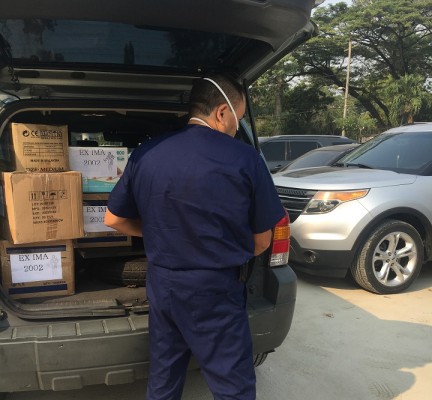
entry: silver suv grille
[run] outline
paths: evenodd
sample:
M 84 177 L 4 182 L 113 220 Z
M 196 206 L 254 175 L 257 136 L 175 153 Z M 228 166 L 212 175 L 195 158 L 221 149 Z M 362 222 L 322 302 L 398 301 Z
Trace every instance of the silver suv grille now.
M 290 220 L 290 222 L 294 222 L 297 218 L 300 215 L 317 191 L 306 190 L 304 189 L 291 188 L 276 186 L 276 189 L 282 204 L 288 212 Z

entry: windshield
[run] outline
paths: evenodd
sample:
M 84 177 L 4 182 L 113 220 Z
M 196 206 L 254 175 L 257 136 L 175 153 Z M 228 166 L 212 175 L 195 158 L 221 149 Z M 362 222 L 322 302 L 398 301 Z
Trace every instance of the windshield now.
M 198 71 L 204 69 L 228 68 L 232 68 L 233 56 L 246 58 L 249 47 L 253 44 L 264 51 L 265 44 L 254 40 L 222 34 L 171 29 L 163 29 L 125 24 L 95 21 L 61 20 L 0 20 L 0 33 L 10 45 L 15 66 L 24 66 L 29 65 L 33 67 L 56 64 L 102 64 L 114 66 L 130 67 L 134 66 L 179 69 L 185 71 Z
M 347 166 L 366 166 L 370 168 L 379 169 L 390 170 L 401 173 L 418 174 L 423 174 L 432 163 L 432 136 L 431 132 L 403 132 L 397 133 L 382 134 L 369 141 L 341 159 L 338 163 Z

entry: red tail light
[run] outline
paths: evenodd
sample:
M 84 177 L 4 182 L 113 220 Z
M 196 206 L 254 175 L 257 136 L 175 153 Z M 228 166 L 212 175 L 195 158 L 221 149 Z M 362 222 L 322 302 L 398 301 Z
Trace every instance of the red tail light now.
M 272 243 L 270 259 L 269 265 L 271 267 L 283 265 L 288 263 L 289 256 L 290 238 L 290 223 L 288 214 L 277 223 L 274 229 Z

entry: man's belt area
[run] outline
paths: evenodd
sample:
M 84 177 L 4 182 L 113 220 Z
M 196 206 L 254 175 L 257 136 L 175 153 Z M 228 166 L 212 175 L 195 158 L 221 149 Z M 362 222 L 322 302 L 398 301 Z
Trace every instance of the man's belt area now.
M 250 277 L 252 273 L 253 267 L 253 259 L 247 262 L 246 262 L 239 267 L 239 281 L 245 283 L 247 282 Z

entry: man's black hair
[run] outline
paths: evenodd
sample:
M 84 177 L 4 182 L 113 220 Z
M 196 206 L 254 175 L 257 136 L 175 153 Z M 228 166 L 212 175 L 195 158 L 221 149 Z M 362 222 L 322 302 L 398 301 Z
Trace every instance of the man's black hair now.
M 227 102 L 223 95 L 213 83 L 202 78 L 195 81 L 191 91 L 189 105 L 189 112 L 190 116 L 202 115 L 207 116 L 218 106 Z M 215 73 L 204 76 L 213 80 L 221 87 L 232 104 L 234 108 L 244 100 L 245 96 L 245 92 L 241 84 L 228 74 L 219 73 Z

